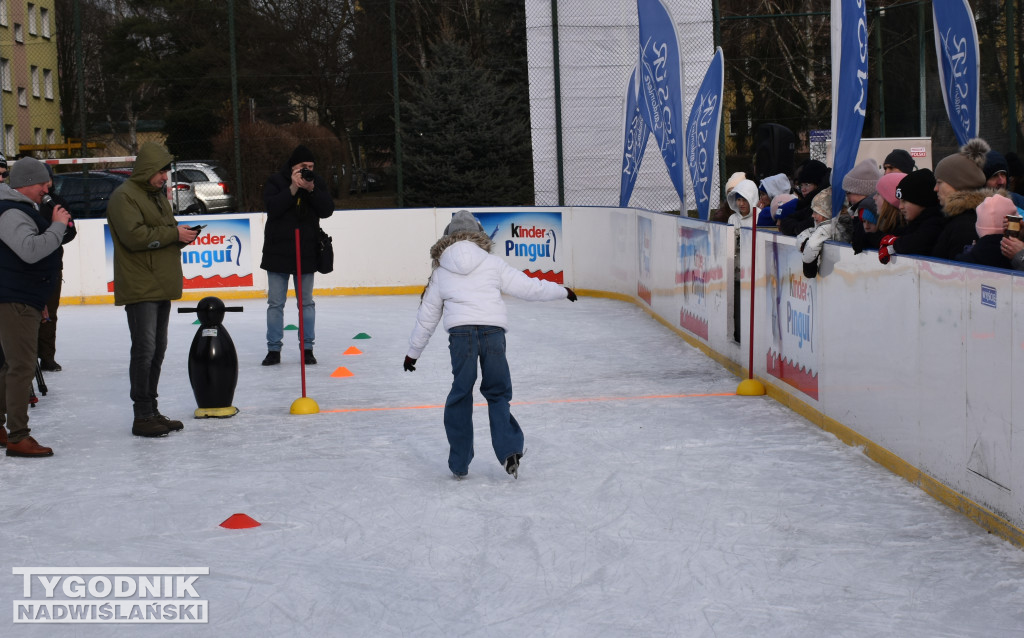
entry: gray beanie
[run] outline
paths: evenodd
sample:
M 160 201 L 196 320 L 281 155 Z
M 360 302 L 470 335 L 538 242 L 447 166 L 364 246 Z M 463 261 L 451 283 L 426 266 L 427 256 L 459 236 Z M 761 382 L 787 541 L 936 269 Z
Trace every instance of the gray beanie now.
M 452 220 L 444 230 L 444 235 L 448 236 L 460 232 L 483 232 L 482 224 L 467 210 L 461 210 L 453 214 Z
M 877 163 L 872 159 L 865 159 L 855 165 L 844 177 L 842 181 L 842 187 L 845 192 L 860 195 L 869 196 L 875 193 L 878 180 L 882 177 L 882 173 L 879 169 Z
M 37 159 L 30 157 L 26 157 L 15 161 L 9 171 L 9 186 L 13 189 L 49 182 L 51 178 L 45 164 Z

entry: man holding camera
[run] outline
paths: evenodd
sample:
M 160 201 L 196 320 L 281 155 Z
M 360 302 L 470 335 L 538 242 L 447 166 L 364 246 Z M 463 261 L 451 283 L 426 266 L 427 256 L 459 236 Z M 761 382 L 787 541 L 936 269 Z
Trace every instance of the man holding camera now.
M 40 215 L 39 206 L 49 191 L 50 177 L 45 164 L 28 156 L 17 161 L 11 169 L 8 184 L 0 185 L 0 342 L 5 358 L 0 371 L 0 446 L 7 447 L 6 456 L 37 457 L 53 456 L 52 449 L 38 444 L 30 434 L 28 423 L 28 401 L 36 368 L 37 342 L 39 329 L 47 299 L 60 277 L 61 264 L 60 247 L 71 218 L 67 210 L 60 206 L 53 207 L 52 222 Z M 10 434 L 9 438 L 2 426 L 5 421 Z
M 181 248 L 197 238 L 198 230 L 178 225 L 166 194 L 165 187 L 173 158 L 163 146 L 147 141 L 138 152 L 131 177 L 111 193 L 107 213 L 114 254 L 114 287 L 115 305 L 125 306 L 131 339 L 131 354 L 129 370 L 130 390 L 134 414 L 132 434 L 144 437 L 159 437 L 184 428 L 182 422 L 170 419 L 159 412 L 157 404 L 159 378 L 167 344 L 170 302 L 182 297 L 183 283 Z
M 261 365 L 267 366 L 279 364 L 283 344 L 284 308 L 287 296 L 289 278 L 295 280 L 297 275 L 297 259 L 301 259 L 301 281 L 295 282 L 297 291 L 301 284 L 302 298 L 300 302 L 302 312 L 304 361 L 308 366 L 317 363 L 312 351 L 315 338 L 315 305 L 312 295 L 317 256 L 320 220 L 333 215 L 334 203 L 324 180 L 314 173 L 314 156 L 306 146 L 298 145 L 291 154 L 284 168 L 268 178 L 263 193 L 267 213 L 261 268 L 267 271 L 268 281 L 267 342 L 268 352 Z M 299 255 L 296 254 L 296 228 L 300 238 Z

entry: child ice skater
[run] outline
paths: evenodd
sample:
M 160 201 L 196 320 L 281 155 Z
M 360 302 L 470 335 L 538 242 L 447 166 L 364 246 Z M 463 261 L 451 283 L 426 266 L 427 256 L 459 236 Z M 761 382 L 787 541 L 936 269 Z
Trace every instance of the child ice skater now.
M 444 423 L 450 447 L 448 466 L 457 479 L 466 476 L 473 457 L 473 388 L 476 380 L 478 359 L 482 373 L 481 392 L 487 400 L 493 450 L 508 474 L 516 478 L 524 447 L 524 435 L 517 421 L 510 413 L 512 386 L 506 355 L 507 312 L 501 295 L 505 293 L 525 300 L 548 301 L 567 298 L 574 302 L 577 297 L 571 289 L 554 283 L 531 278 L 490 253 L 492 242 L 482 226 L 469 211 L 456 212 L 441 238 L 430 249 L 433 271 L 422 297 L 404 366 L 405 371 L 414 371 L 416 363 L 443 315 L 445 329 L 448 333 L 453 377 L 453 383 L 445 404 Z

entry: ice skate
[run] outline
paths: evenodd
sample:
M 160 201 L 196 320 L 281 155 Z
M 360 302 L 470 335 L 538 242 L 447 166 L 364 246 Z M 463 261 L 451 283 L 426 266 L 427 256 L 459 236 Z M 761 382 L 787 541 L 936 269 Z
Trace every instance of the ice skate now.
M 507 457 L 504 464 L 505 469 L 507 473 L 517 479 L 518 477 L 518 470 L 522 456 L 524 456 L 520 453 L 516 453 Z

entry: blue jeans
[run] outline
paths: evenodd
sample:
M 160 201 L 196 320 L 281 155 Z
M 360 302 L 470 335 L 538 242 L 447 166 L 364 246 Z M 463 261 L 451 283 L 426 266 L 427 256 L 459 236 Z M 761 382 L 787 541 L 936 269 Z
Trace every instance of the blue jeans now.
M 281 351 L 283 343 L 284 313 L 284 307 L 287 299 L 288 281 L 297 279 L 295 274 L 268 272 L 268 294 L 267 327 L 266 339 L 269 351 Z M 302 295 L 303 349 L 312 350 L 315 338 L 315 303 L 312 296 L 314 281 L 314 273 L 303 273 L 301 280 Z
M 125 305 L 131 340 L 131 354 L 129 370 L 130 391 L 135 417 L 147 417 L 157 413 L 158 384 L 168 339 L 168 328 L 171 302 L 166 300 L 157 302 L 142 302 Z
M 511 378 L 506 358 L 505 332 L 499 326 L 465 325 L 452 328 L 449 333 L 449 347 L 452 365 L 453 383 L 445 405 L 444 424 L 450 447 L 449 468 L 456 475 L 465 475 L 473 458 L 473 390 L 476 380 L 478 359 L 482 373 L 480 390 L 487 401 L 492 446 L 498 460 L 503 463 L 508 456 L 523 451 L 524 435 L 515 418 L 511 415 L 509 403 L 512 396 Z

